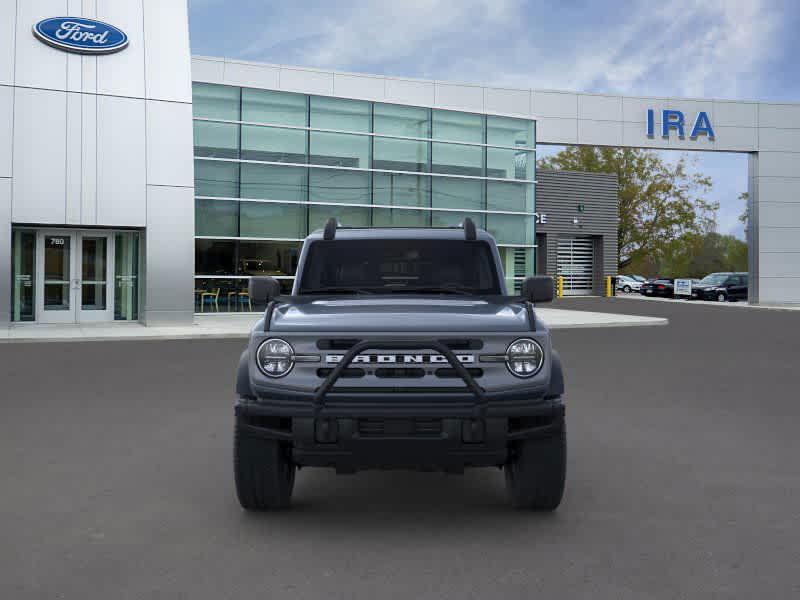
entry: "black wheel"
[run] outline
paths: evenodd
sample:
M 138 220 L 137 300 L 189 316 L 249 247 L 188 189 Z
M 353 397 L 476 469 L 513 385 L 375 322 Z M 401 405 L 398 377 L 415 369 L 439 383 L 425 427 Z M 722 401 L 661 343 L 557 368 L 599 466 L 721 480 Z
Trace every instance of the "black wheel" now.
M 244 434 L 237 424 L 235 429 L 234 450 L 234 465 L 236 492 L 240 504 L 244 509 L 260 511 L 285 508 L 289 506 L 295 478 L 295 468 L 290 459 L 289 448 L 286 444 L 273 440 L 262 439 Z
M 626 285 L 623 287 L 623 291 L 626 293 L 630 293 L 631 292 L 631 288 L 630 285 Z
M 727 297 L 725 293 L 719 292 L 716 298 L 718 302 L 725 302 L 727 301 Z
M 553 511 L 559 506 L 564 492 L 566 469 L 566 431 L 562 428 L 561 432 L 545 438 L 524 440 L 513 444 L 511 458 L 505 466 L 506 486 L 512 505 L 517 508 L 544 511 Z

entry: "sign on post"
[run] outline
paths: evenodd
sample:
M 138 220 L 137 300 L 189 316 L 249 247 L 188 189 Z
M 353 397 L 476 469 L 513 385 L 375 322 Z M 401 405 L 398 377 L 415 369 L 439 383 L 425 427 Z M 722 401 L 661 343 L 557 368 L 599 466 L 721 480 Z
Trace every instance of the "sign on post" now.
M 692 293 L 692 279 L 674 279 L 674 296 L 684 296 L 691 297 Z

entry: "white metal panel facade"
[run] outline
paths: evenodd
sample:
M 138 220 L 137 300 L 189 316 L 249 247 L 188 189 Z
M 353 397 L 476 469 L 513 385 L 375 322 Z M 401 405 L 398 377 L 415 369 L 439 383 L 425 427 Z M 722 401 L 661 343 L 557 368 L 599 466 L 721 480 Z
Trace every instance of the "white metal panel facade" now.
M 18 87 L 15 89 L 14 112 L 12 218 L 14 222 L 64 224 L 66 220 L 65 193 L 66 187 L 66 92 Z
M 10 232 L 12 224 L 146 228 L 148 223 L 148 183 L 183 190 L 182 195 L 193 195 L 191 84 L 187 0 L 4 0 L 0 2 L 0 177 L 3 189 L 11 190 L 2 200 L 9 202 L 8 212 L 1 212 L 0 265 L 10 262 Z M 128 34 L 129 47 L 112 55 L 90 56 L 60 51 L 41 42 L 31 33 L 34 25 L 42 19 L 62 16 L 94 18 L 111 23 Z M 145 256 L 151 265 L 178 257 L 184 262 L 172 262 L 173 278 L 193 273 L 193 214 L 180 214 L 187 221 L 175 230 L 190 229 L 187 235 L 174 235 L 165 227 L 144 231 L 144 252 L 168 251 L 169 257 Z M 169 292 L 167 283 L 164 298 L 159 298 L 159 288 L 147 289 L 149 299 L 175 322 L 191 322 L 193 311 L 191 288 L 181 299 Z M 4 275 L 0 281 L 0 323 L 10 319 L 7 302 L 10 279 Z M 151 182 L 148 178 L 148 164 L 155 170 Z M 154 236 L 168 236 L 162 244 Z M 148 162 L 148 151 L 157 154 Z

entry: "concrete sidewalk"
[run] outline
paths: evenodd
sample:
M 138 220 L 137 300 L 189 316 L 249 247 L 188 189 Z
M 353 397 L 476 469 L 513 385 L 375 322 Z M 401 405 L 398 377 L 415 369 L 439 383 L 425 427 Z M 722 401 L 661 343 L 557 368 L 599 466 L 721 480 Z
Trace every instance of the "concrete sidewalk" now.
M 227 314 L 223 315 L 197 315 L 193 325 L 173 327 L 148 327 L 138 323 L 80 324 L 61 325 L 15 324 L 0 330 L 0 342 L 44 342 L 77 341 L 185 339 L 196 338 L 246 338 L 258 316 L 251 314 Z M 537 312 L 551 329 L 664 325 L 669 322 L 665 318 L 567 310 L 554 308 L 536 308 Z
M 687 298 L 668 298 L 644 296 L 636 292 L 626 294 L 624 293 L 618 293 L 613 299 L 637 300 L 647 302 L 665 302 L 682 303 L 695 306 L 712 306 L 724 308 L 737 308 L 741 309 L 745 308 L 767 310 L 794 311 L 800 310 L 800 305 L 796 304 L 786 305 L 760 304 L 750 304 L 746 301 L 722 302 L 695 300 L 691 300 Z

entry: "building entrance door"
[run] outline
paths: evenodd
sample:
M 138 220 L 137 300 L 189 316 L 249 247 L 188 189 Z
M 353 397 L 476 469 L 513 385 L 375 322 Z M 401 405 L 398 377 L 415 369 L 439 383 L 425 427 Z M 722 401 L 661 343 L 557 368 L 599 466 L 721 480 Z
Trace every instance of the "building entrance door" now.
M 42 323 L 64 323 L 114 321 L 113 279 L 113 265 L 110 259 L 113 254 L 113 237 L 109 232 L 95 231 L 67 231 L 43 230 L 38 232 L 36 281 L 38 321 Z
M 594 252 L 593 239 L 589 237 L 559 237 L 557 251 L 557 274 L 564 277 L 564 295 L 588 295 L 592 294 L 594 263 Z

